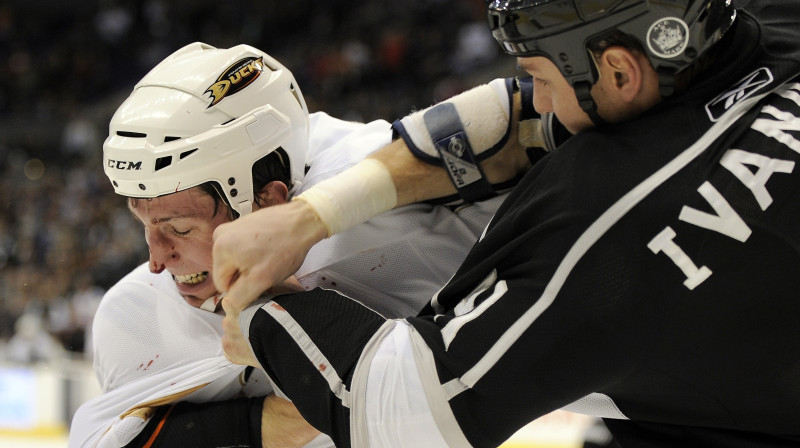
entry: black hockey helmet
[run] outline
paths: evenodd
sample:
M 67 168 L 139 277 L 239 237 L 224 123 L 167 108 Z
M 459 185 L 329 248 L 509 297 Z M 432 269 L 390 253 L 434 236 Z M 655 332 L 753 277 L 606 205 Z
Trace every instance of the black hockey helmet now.
M 690 65 L 713 46 L 729 28 L 735 19 L 735 10 L 730 0 L 486 0 L 490 27 L 495 38 L 507 53 L 517 56 L 543 56 L 551 60 L 574 88 L 582 107 L 587 110 L 594 104 L 588 93 L 598 76 L 592 54 L 586 47 L 591 42 L 600 40 L 616 31 L 638 40 L 661 79 L 661 94 L 667 96 L 672 93 L 674 75 Z

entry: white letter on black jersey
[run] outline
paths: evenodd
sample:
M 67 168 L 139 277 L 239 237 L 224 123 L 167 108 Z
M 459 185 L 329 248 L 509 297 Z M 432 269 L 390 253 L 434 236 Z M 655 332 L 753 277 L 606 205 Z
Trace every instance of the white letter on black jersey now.
M 779 95 L 794 102 L 800 107 L 800 83 L 792 83 L 794 84 L 787 85 L 784 90 L 778 92 Z
M 775 120 L 763 118 L 756 119 L 751 127 L 769 137 L 773 138 L 786 145 L 796 152 L 800 153 L 800 141 L 790 134 L 783 131 L 796 131 L 800 130 L 800 119 L 790 113 L 782 111 L 774 106 L 767 106 L 762 109 L 762 112 L 773 116 Z M 796 91 L 800 88 L 800 84 L 791 84 L 788 88 L 778 93 L 783 97 L 792 101 L 800 106 L 800 94 Z
M 687 278 L 683 283 L 688 289 L 692 290 L 709 277 L 713 272 L 705 266 L 698 269 L 696 265 L 678 245 L 673 240 L 676 234 L 672 228 L 668 226 L 648 243 L 648 248 L 654 253 L 664 252 L 683 272 Z
M 679 220 L 704 228 L 716 231 L 744 243 L 748 238 L 752 231 L 742 219 L 733 209 L 721 194 L 708 182 L 704 182 L 697 190 L 708 202 L 717 214 L 715 215 L 700 211 L 690 207 L 684 206 L 679 216 Z
M 760 206 L 762 210 L 766 210 L 768 206 L 772 203 L 772 198 L 765 186 L 772 174 L 776 172 L 785 173 L 792 173 L 795 162 L 778 159 L 773 159 L 765 156 L 736 149 L 730 149 L 721 159 L 720 163 L 738 178 L 745 186 L 751 190 Z M 754 175 L 745 165 L 751 165 L 759 168 Z

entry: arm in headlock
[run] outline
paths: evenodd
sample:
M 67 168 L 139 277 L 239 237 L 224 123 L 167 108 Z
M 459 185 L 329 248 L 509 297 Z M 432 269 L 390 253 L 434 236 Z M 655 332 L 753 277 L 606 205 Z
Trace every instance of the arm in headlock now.
M 495 80 L 401 119 L 392 124 L 394 131 L 400 138 L 340 175 L 319 184 L 295 198 L 310 205 L 319 217 L 325 228 L 325 236 L 336 234 L 389 209 L 416 202 L 431 201 L 448 203 L 460 200 L 471 202 L 487 199 L 511 187 L 532 165 L 564 139 L 563 129 L 552 114 L 541 116 L 533 110 L 533 88 L 530 78 L 520 80 L 510 78 Z
M 213 263 L 213 276 L 216 287 L 227 294 L 226 299 L 231 307 L 241 310 L 258 297 L 262 292 L 286 279 L 299 268 L 312 245 L 321 240 L 348 229 L 392 208 L 423 201 L 459 199 L 460 194 L 443 163 L 432 163 L 435 157 L 431 151 L 425 152 L 429 157 L 422 157 L 419 149 L 424 145 L 420 139 L 399 138 L 349 169 L 310 188 L 286 204 L 265 208 L 218 227 L 214 232 Z M 493 114 L 470 113 L 472 126 L 485 119 L 502 120 L 500 124 L 491 125 L 496 139 L 484 138 L 469 142 L 482 178 L 492 186 L 491 196 L 496 188 L 513 184 L 547 151 L 541 147 L 553 148 L 547 135 L 549 128 L 532 109 L 532 87 L 515 89 L 515 83 L 503 82 L 479 89 L 478 94 L 500 105 Z M 475 95 L 469 91 L 450 99 L 459 115 L 462 100 L 477 108 L 476 98 L 458 99 L 462 96 Z M 468 201 L 480 199 L 486 193 L 485 189 L 469 195 Z M 506 122 L 501 119 L 503 104 L 510 108 Z M 453 125 L 452 107 L 448 106 L 447 125 Z M 406 136 L 414 134 L 411 121 L 404 127 Z M 466 127 L 459 118 L 459 124 L 450 128 Z M 425 119 L 415 120 L 427 128 Z M 505 104 L 500 99 L 503 95 L 509 95 Z M 463 132 L 469 140 L 471 131 Z M 527 110 L 530 118 L 522 114 Z

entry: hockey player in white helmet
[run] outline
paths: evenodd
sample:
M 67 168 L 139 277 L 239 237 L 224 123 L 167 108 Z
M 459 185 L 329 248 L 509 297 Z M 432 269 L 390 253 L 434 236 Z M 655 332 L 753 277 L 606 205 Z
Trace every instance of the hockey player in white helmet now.
M 219 299 L 208 276 L 209 249 L 207 245 L 213 228 L 199 228 L 182 240 L 164 237 L 165 230 L 183 229 L 173 221 L 166 226 L 152 226 L 154 208 L 169 202 L 185 203 L 184 198 L 199 193 L 213 200 L 214 222 L 224 222 L 262 207 L 268 199 L 262 190 L 270 188 L 269 194 L 287 200 L 288 191 L 299 189 L 305 175 L 309 128 L 309 118 L 306 104 L 291 72 L 269 56 L 251 47 L 241 46 L 222 51 L 199 42 L 182 48 L 163 61 L 141 80 L 113 116 L 103 149 L 104 169 L 116 192 L 131 199 L 129 205 L 134 214 L 143 221 L 150 250 L 150 271 L 157 272 L 167 269 L 172 274 L 182 295 L 193 304 L 214 310 Z M 187 248 L 178 247 L 188 241 Z
M 233 365 L 225 359 L 220 343 L 222 314 L 219 304 L 221 298 L 212 281 L 212 236 L 217 226 L 267 206 L 287 202 L 297 193 L 352 166 L 393 139 L 390 123 L 380 120 L 365 124 L 341 121 L 320 112 L 310 114 L 292 72 L 265 53 L 244 44 L 226 50 L 195 42 L 175 52 L 148 73 L 113 115 L 103 150 L 104 169 L 116 192 L 126 198 L 132 214 L 143 225 L 151 260 L 134 270 L 106 293 L 94 321 L 94 364 L 104 394 L 84 404 L 77 412 L 70 433 L 70 447 L 174 446 L 179 442 L 197 447 L 307 442 L 320 434 L 304 422 L 289 403 L 270 395 L 270 383 L 260 370 Z M 453 273 L 505 195 L 492 192 L 478 201 L 463 203 L 457 208 L 422 203 L 392 211 L 317 244 L 285 289 L 333 288 L 355 297 L 365 297 L 367 306 L 389 317 L 414 313 Z M 499 79 L 491 88 L 501 122 L 499 136 L 508 139 L 512 132 L 510 114 L 512 102 L 519 101 L 515 83 Z M 322 434 L 311 443 L 323 445 L 331 442 Z M 274 226 L 295 225 L 277 221 Z

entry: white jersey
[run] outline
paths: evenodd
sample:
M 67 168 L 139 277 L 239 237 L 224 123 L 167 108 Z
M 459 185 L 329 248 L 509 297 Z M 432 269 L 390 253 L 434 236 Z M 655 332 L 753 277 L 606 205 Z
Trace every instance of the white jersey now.
M 455 212 L 446 207 L 427 204 L 414 204 L 383 213 L 358 226 L 317 243 L 310 251 L 296 276 L 305 288 L 321 287 L 338 291 L 360 301 L 386 317 L 402 317 L 416 314 L 452 276 L 484 229 L 506 195 L 502 195 L 489 200 L 460 207 Z M 376 150 L 390 142 L 391 132 L 389 123 L 379 120 L 366 124 L 345 122 L 321 113 L 311 114 L 310 151 L 308 157 L 310 166 L 302 191 L 354 165 Z
M 256 372 L 246 383 L 241 380 L 245 367 L 228 363 L 220 345 L 222 316 L 189 306 L 180 295 L 170 273 L 152 274 L 145 263 L 131 272 L 105 294 L 94 319 L 94 369 L 104 394 L 81 406 L 74 417 L 70 433 L 69 447 L 121 447 L 131 441 L 148 422 L 138 410 L 150 405 L 179 400 L 202 402 L 245 396 L 261 396 L 273 391 L 264 373 Z M 453 212 L 444 207 L 418 204 L 390 211 L 350 230 L 325 240 L 312 249 L 297 276 L 306 289 L 320 286 L 342 291 L 388 317 L 415 314 L 452 275 L 489 220 L 502 198 L 497 198 Z M 342 121 L 321 113 L 312 114 L 308 157 L 310 168 L 302 188 L 307 188 L 346 169 L 390 142 L 392 132 L 388 122 L 377 121 L 366 124 Z M 327 436 L 322 435 L 312 442 L 312 446 L 332 446 Z
M 73 418 L 69 441 L 69 447 L 116 447 L 126 445 L 145 426 L 146 420 L 138 415 L 136 409 L 146 410 L 148 404 L 173 396 L 199 402 L 233 398 L 245 390 L 240 380 L 245 368 L 226 361 L 220 344 L 222 316 L 190 306 L 180 295 L 170 274 L 165 271 L 159 275 L 149 272 L 147 264 L 143 264 L 130 273 L 107 292 L 98 309 L 93 323 L 94 345 L 94 369 L 103 394 L 81 406 Z M 271 392 L 270 384 L 263 379 L 249 382 L 248 393 L 262 395 Z

